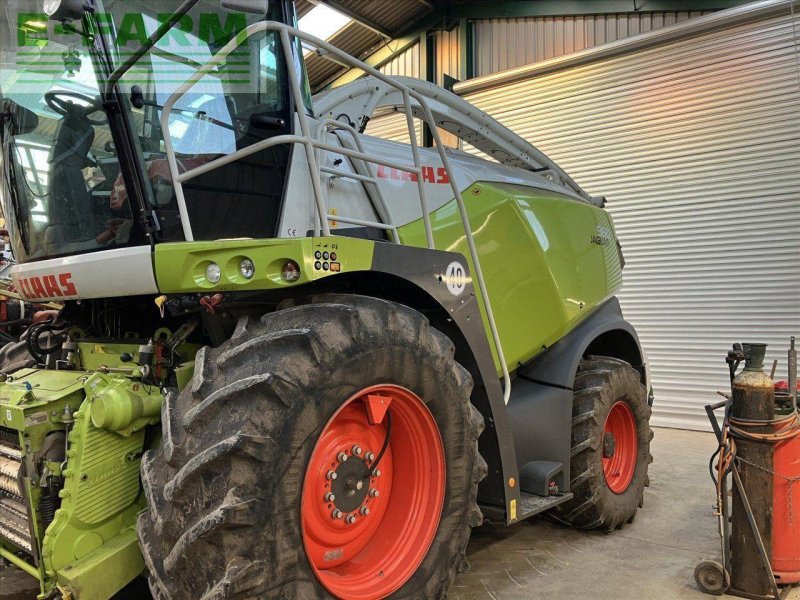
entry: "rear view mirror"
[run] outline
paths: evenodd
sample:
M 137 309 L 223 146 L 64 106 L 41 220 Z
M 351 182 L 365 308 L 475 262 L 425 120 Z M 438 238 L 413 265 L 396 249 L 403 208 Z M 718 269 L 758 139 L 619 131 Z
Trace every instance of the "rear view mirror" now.
M 269 0 L 220 0 L 220 5 L 227 10 L 261 15 L 265 15 L 267 13 L 269 6 Z
M 34 112 L 22 106 L 11 100 L 6 100 L 3 108 L 3 112 L 10 122 L 10 133 L 15 136 L 22 135 L 33 132 L 39 126 L 39 118 Z

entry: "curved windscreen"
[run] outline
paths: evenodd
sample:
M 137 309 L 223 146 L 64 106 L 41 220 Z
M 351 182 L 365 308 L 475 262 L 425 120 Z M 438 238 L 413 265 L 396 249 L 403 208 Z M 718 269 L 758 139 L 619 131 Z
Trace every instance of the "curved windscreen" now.
M 269 2 L 269 13 L 258 15 L 225 10 L 218 0 L 202 0 L 147 52 L 141 52 L 151 36 L 172 17 L 177 3 L 171 0 L 98 0 L 97 11 L 82 21 L 64 25 L 48 21 L 44 14 L 19 15 L 19 46 L 3 53 L 7 40 L 0 40 L 0 110 L 5 111 L 2 162 L 4 206 L 18 261 L 37 260 L 137 244 L 184 239 L 185 222 L 181 221 L 164 139 L 171 141 L 182 173 L 274 137 L 290 133 L 293 125 L 286 60 L 278 33 L 265 30 L 246 37 L 245 29 L 264 20 L 287 21 L 284 2 Z M 279 219 L 291 150 L 290 145 L 278 145 L 252 154 L 185 182 L 183 188 L 193 237 L 197 240 L 273 237 Z M 230 42 L 235 49 L 176 100 L 162 131 L 163 106 L 178 89 Z M 112 71 L 136 57 L 135 63 L 118 82 L 115 101 L 104 106 L 100 96 Z M 302 58 L 297 51 L 291 67 L 302 73 Z M 124 182 L 144 182 L 129 191 Z
M 0 64 L 0 90 L 3 99 L 0 103 L 7 115 L 3 145 L 7 225 L 11 231 L 15 246 L 15 254 L 19 260 L 41 259 L 101 249 L 124 246 L 134 243 L 133 219 L 107 117 L 102 108 L 97 71 L 82 36 L 77 32 L 60 29 L 49 33 L 48 39 L 19 37 L 26 42 Z M 30 27 L 42 25 L 31 17 Z
M 284 21 L 282 2 L 272 2 L 266 16 L 220 10 L 218 2 L 200 2 L 120 80 L 120 87 L 131 111 L 133 127 L 141 145 L 155 210 L 176 216 L 178 208 L 166 154 L 165 136 L 170 138 L 180 172 L 188 171 L 247 148 L 270 137 L 288 133 L 292 126 L 288 76 L 283 49 L 277 31 L 262 31 L 248 37 L 244 33 L 247 27 L 264 20 Z M 273 237 L 280 213 L 291 148 L 282 144 L 247 156 L 182 184 L 193 237 L 197 240 Z M 140 44 L 124 32 L 141 32 L 142 37 L 155 31 L 174 2 L 124 0 L 105 3 L 118 32 L 114 50 L 119 53 L 118 62 L 124 62 Z M 220 61 L 179 98 L 169 113 L 166 130 L 161 129 L 164 107 L 178 89 L 230 42 L 236 46 L 225 60 Z M 183 239 L 182 223 L 175 217 L 157 233 L 161 239 Z

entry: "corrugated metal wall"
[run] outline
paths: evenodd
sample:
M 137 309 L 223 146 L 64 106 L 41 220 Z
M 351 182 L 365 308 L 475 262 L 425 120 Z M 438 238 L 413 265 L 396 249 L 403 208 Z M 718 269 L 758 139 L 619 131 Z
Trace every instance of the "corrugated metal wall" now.
M 404 113 L 393 113 L 374 117 L 367 126 L 366 133 L 373 136 L 405 143 L 409 143 L 407 121 Z M 379 70 L 387 75 L 400 76 L 420 77 L 421 62 L 420 53 L 420 44 L 416 44 L 383 65 Z M 421 125 L 419 121 L 415 119 L 415 127 L 417 135 L 418 143 L 422 144 Z
M 444 87 L 446 75 L 458 80 L 462 78 L 461 69 L 461 56 L 459 38 L 459 26 L 447 31 L 438 31 L 432 34 L 434 53 L 434 82 L 438 85 Z M 444 145 L 460 149 L 460 141 L 458 137 L 440 129 L 439 132 Z
M 702 11 L 649 12 L 597 15 L 481 20 L 473 22 L 474 44 L 475 76 L 481 76 L 556 57 L 678 23 L 706 14 Z
M 789 335 L 800 335 L 800 96 L 796 44 L 789 14 L 699 35 L 466 95 L 467 99 L 534 143 L 568 170 L 591 194 L 606 194 L 626 255 L 625 286 L 620 296 L 625 314 L 638 330 L 651 362 L 656 399 L 655 422 L 669 427 L 707 428 L 702 405 L 719 399 L 714 392 L 728 387 L 724 356 L 732 341 L 756 341 L 770 343 L 770 357 L 782 360 L 779 373 L 785 373 L 785 352 Z
M 456 79 L 462 79 L 461 71 L 462 67 L 461 62 L 461 54 L 459 40 L 460 31 L 458 26 L 448 31 L 438 31 L 432 34 L 434 46 L 434 65 L 435 83 L 440 86 L 444 86 L 444 75 L 448 75 Z

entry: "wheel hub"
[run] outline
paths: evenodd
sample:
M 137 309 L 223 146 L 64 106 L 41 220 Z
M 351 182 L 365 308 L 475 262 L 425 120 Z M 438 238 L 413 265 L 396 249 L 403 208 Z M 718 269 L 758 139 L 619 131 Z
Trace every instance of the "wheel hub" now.
M 345 513 L 357 511 L 362 508 L 369 495 L 371 488 L 369 474 L 370 467 L 364 459 L 356 456 L 350 456 L 346 462 L 341 463 L 335 471 L 337 477 L 331 483 L 331 491 L 334 495 L 333 503 L 335 507 Z M 325 492 L 322 496 L 324 501 Z

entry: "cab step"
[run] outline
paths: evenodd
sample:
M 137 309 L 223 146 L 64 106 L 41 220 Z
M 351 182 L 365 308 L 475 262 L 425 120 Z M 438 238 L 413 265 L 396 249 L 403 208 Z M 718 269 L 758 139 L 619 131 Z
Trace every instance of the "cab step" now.
M 529 518 L 553 508 L 572 499 L 574 495 L 570 492 L 553 495 L 543 496 L 524 492 L 520 492 L 520 497 L 517 505 L 516 514 L 516 518 L 511 519 L 502 506 L 482 504 L 480 506 L 482 512 L 487 521 L 497 523 L 512 524 Z
M 570 500 L 574 497 L 571 492 L 555 495 L 543 496 L 521 492 L 518 510 L 518 520 L 523 520 L 544 512 Z

